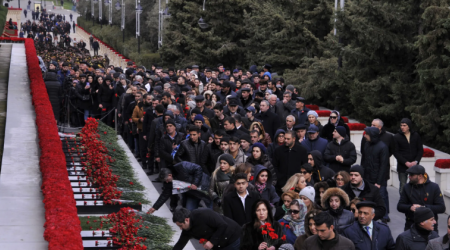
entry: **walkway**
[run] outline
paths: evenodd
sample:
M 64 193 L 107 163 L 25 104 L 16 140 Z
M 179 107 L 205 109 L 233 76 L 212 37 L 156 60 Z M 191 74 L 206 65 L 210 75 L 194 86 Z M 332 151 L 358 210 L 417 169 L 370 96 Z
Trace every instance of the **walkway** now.
M 44 250 L 49 247 L 43 237 L 45 220 L 43 198 L 41 191 L 41 178 L 39 166 L 39 154 L 37 132 L 35 122 L 35 112 L 31 102 L 31 99 L 24 44 L 2 44 L 2 49 L 12 48 L 11 56 L 6 52 L 0 50 L 0 61 L 12 60 L 9 74 L 6 123 L 4 148 L 0 178 L 0 249 L 16 250 L 23 249 Z

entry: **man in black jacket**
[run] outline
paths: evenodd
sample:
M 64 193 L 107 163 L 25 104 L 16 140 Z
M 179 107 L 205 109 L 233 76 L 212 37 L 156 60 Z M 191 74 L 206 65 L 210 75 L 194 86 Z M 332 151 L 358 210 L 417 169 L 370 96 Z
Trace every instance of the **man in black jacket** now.
M 357 156 L 355 146 L 347 137 L 346 129 L 341 126 L 337 126 L 333 133 L 333 141 L 329 142 L 325 150 L 324 156 L 325 162 L 329 163 L 329 167 L 335 172 L 339 172 L 339 171 L 343 170 L 348 172 L 351 165 L 355 163 L 357 159 Z
M 277 182 L 276 187 L 278 195 L 282 193 L 281 188 L 285 185 L 288 179 L 293 175 L 300 172 L 300 166 L 308 162 L 307 152 L 305 148 L 299 144 L 295 143 L 295 133 L 292 131 L 287 131 L 285 134 L 285 145 L 279 147 L 275 150 L 272 162 L 276 172 L 277 178 Z
M 400 187 L 399 191 L 402 193 L 403 188 L 406 183 L 407 177 L 406 170 L 411 167 L 415 165 L 419 164 L 423 154 L 423 144 L 421 140 L 420 135 L 416 132 L 412 130 L 412 124 L 411 120 L 407 118 L 403 118 L 400 125 L 400 129 L 394 138 L 396 145 L 396 150 L 394 155 L 397 160 L 397 170 L 400 183 Z
M 429 240 L 439 237 L 438 233 L 433 230 L 433 226 L 436 227 L 436 221 L 433 216 L 433 212 L 427 207 L 418 207 L 413 214 L 415 222 L 412 226 L 399 235 L 396 240 L 396 250 L 422 250 L 426 248 Z
M 248 223 L 252 220 L 252 207 L 254 203 L 260 199 L 260 193 L 252 191 L 248 191 L 248 187 L 247 174 L 243 173 L 239 173 L 234 177 L 234 181 L 235 181 L 233 190 L 228 193 L 224 196 L 223 207 L 223 214 L 227 217 L 235 221 L 241 226 Z
M 220 148 L 220 143 L 222 138 L 226 135 L 224 130 L 219 129 L 215 131 L 214 135 L 214 139 L 213 143 L 209 144 L 206 145 L 204 151 L 201 156 L 200 160 L 200 164 L 204 172 L 210 176 L 215 169 L 215 166 L 218 158 L 223 152 Z
M 205 99 L 203 95 L 199 95 L 195 97 L 196 107 L 196 108 L 200 110 L 201 113 L 200 114 L 205 117 L 208 117 L 208 119 L 212 119 L 214 116 L 214 112 L 211 110 L 205 107 L 204 108 L 205 103 Z
M 314 150 L 309 153 L 307 157 L 308 163 L 312 166 L 313 170 L 312 173 L 312 177 L 314 181 L 314 183 L 331 180 L 335 174 L 333 170 L 328 167 L 323 165 L 323 160 L 321 152 L 317 150 Z
M 375 127 L 366 127 L 364 137 L 366 140 L 364 147 L 364 151 L 362 151 L 362 157 L 361 164 L 364 169 L 365 174 L 364 179 L 371 184 L 375 185 L 378 188 L 383 190 L 382 195 L 387 207 L 389 200 L 387 190 L 387 181 L 389 178 L 390 173 L 389 164 L 389 150 L 387 146 L 379 138 L 380 134 L 380 130 Z M 384 222 L 386 223 L 388 217 L 387 212 L 383 217 Z
M 270 105 L 268 101 L 264 100 L 260 102 L 260 108 L 261 112 L 255 115 L 255 118 L 261 120 L 264 127 L 266 133 L 268 133 L 272 140 L 273 142 L 274 138 L 273 137 L 276 131 L 280 126 L 280 120 L 278 116 L 269 110 Z
M 178 150 L 175 155 L 174 161 L 177 163 L 183 161 L 188 161 L 200 165 L 200 157 L 203 153 L 206 143 L 200 139 L 200 129 L 194 125 L 189 126 L 189 134 L 190 134 L 189 138 L 181 142 Z
M 439 187 L 436 183 L 431 182 L 425 172 L 425 168 L 420 165 L 414 165 L 405 172 L 409 175 L 409 183 L 406 184 L 403 189 L 397 206 L 397 210 L 402 213 L 405 213 L 406 219 L 404 230 L 408 230 L 412 224 L 417 223 L 414 217 L 414 212 L 420 207 L 427 207 L 433 212 L 435 220 L 438 221 L 438 213 L 444 213 L 446 209 L 442 193 Z M 434 230 L 437 232 L 438 228 L 436 223 Z
M 160 168 L 169 168 L 177 177 L 177 173 L 173 170 L 173 162 L 174 162 L 172 154 L 173 150 L 176 149 L 185 138 L 185 135 L 182 133 L 177 131 L 175 122 L 173 119 L 169 119 L 165 122 L 166 132 L 160 140 L 160 144 L 155 153 L 155 158 L 159 158 Z
M 380 194 L 379 188 L 367 181 L 364 181 L 363 178 L 365 172 L 364 168 L 358 165 L 353 165 L 350 170 L 350 182 L 344 185 L 342 188 L 347 194 L 352 201 L 354 198 L 358 198 L 362 201 L 370 201 L 376 203 L 375 210 L 375 216 L 374 221 L 382 219 L 386 212 L 385 202 Z
M 105 78 L 105 83 L 101 85 L 100 86 L 98 92 L 98 99 L 99 107 L 101 110 L 101 115 L 102 119 L 104 117 L 103 121 L 112 128 L 113 126 L 114 113 L 110 111 L 113 109 L 114 105 L 113 106 L 115 92 L 113 87 L 111 83 L 112 83 L 112 78 L 109 76 Z
M 194 238 L 198 240 L 203 239 L 207 239 L 203 246 L 206 249 L 217 249 L 232 250 L 239 249 L 240 245 L 241 227 L 233 220 L 223 215 L 218 214 L 211 209 L 197 209 L 191 212 L 184 208 L 176 210 L 173 216 L 173 222 L 177 224 L 182 231 L 180 238 L 173 248 L 173 250 L 182 250 L 190 239 Z

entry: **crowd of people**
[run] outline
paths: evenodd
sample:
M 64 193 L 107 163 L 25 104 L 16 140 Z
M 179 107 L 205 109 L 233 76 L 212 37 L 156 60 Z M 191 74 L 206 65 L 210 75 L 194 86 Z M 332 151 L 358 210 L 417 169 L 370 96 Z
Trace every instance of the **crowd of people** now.
M 182 234 L 173 249 L 183 249 L 191 237 L 202 241 L 204 249 L 306 249 L 448 249 L 448 236 L 437 237 L 437 216 L 446 210 L 440 187 L 431 181 L 420 162 L 423 154 L 423 143 L 408 117 L 399 121 L 399 131 L 395 135 L 385 132 L 382 119 L 374 119 L 365 132 L 361 145 L 361 165 L 356 164 L 357 154 L 355 146 L 350 139 L 350 130 L 338 110 L 332 110 L 327 124 L 320 124 L 316 111 L 308 109 L 299 89 L 292 85 L 286 85 L 283 78 L 271 72 L 271 64 L 258 69 L 255 65 L 246 70 L 240 67 L 231 69 L 221 64 L 211 67 L 188 66 L 181 69 L 168 68 L 152 65 L 150 69 L 129 62 L 125 69 L 108 65 L 104 58 L 79 55 L 69 47 L 65 53 L 45 57 L 47 71 L 44 75 L 55 114 L 55 119 L 62 124 L 67 120 L 77 126 L 82 126 L 88 117 L 95 117 L 118 130 L 148 175 L 159 174 L 156 180 L 163 182 L 163 191 L 149 212 L 154 213 L 169 199 L 174 222 L 182 229 Z M 389 229 L 389 201 L 387 189 L 390 169 L 389 159 L 393 154 L 397 160 L 397 169 L 401 186 L 397 210 L 405 214 L 405 231 L 394 240 Z M 71 112 L 64 114 L 64 102 L 71 104 Z M 180 183 L 188 183 L 181 193 L 177 187 Z

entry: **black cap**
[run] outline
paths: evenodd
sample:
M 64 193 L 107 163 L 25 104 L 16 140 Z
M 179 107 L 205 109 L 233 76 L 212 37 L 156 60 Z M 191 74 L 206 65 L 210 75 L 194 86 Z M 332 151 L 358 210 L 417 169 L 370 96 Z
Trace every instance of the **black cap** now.
M 356 204 L 357 209 L 361 208 L 362 207 L 367 207 L 376 208 L 377 204 L 375 202 L 369 201 L 362 201 Z
M 267 69 L 271 69 L 273 67 L 269 64 L 265 64 L 264 67 L 265 68 Z
M 175 121 L 171 118 L 169 118 L 165 123 L 166 125 L 171 124 L 176 127 L 176 125 Z
M 244 140 L 250 143 L 251 143 L 251 138 L 249 134 L 245 133 L 243 133 L 240 138 L 242 140 Z
M 305 103 L 305 99 L 302 97 L 297 97 L 296 100 L 297 102 L 301 102 Z
M 200 102 L 205 100 L 204 96 L 202 95 L 198 95 L 193 99 L 197 102 Z
M 246 91 L 250 92 L 250 88 L 242 88 L 241 91 L 242 92 Z
M 362 166 L 358 165 L 353 165 L 350 169 L 349 173 L 354 172 L 358 172 L 363 178 L 364 174 L 364 168 Z
M 120 74 L 121 73 L 117 72 L 113 74 L 114 79 L 115 78 L 119 78 Z
M 408 174 L 412 174 L 416 175 L 421 174 L 425 174 L 425 168 L 423 166 L 419 165 L 415 165 L 406 170 L 407 175 Z
M 238 106 L 239 104 L 238 100 L 235 98 L 230 98 L 228 99 L 229 103 L 229 106 Z
M 222 85 L 222 87 L 226 88 L 224 87 L 230 87 L 231 86 L 229 81 L 224 81 Z
M 297 124 L 296 127 L 295 125 L 293 129 L 296 130 L 294 131 L 302 129 L 306 129 L 306 125 L 302 124 Z

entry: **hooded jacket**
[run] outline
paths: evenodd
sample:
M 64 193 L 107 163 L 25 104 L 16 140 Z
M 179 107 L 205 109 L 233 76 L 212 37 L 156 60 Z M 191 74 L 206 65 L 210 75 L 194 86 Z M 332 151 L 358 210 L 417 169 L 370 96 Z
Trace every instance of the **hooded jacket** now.
M 270 171 L 265 167 L 261 165 L 257 165 L 255 166 L 255 170 L 254 179 L 250 182 L 255 186 L 256 190 L 256 191 L 260 193 L 262 199 L 266 200 L 273 204 L 277 203 L 280 199 L 280 198 L 276 192 L 274 187 L 272 184 L 272 175 Z M 267 180 L 265 189 L 261 192 L 258 191 L 256 184 L 255 184 L 257 179 L 262 170 L 266 170 L 268 173 L 268 178 Z
M 262 165 L 268 169 L 271 172 L 272 176 L 272 185 L 276 186 L 277 179 L 276 172 L 272 164 L 267 155 L 262 152 L 262 154 L 259 160 L 254 159 L 254 158 L 252 155 L 248 157 L 246 161 L 254 166 L 258 165 Z M 253 172 L 255 169 L 253 166 L 252 171 Z M 252 177 L 253 175 L 254 177 L 254 173 L 252 173 Z
M 428 237 L 428 239 L 424 239 L 419 233 L 417 230 L 416 225 L 412 225 L 410 229 L 402 233 L 397 237 L 395 250 L 421 250 L 425 249 L 427 245 L 429 240 L 434 239 L 439 237 L 438 233 L 434 231 L 431 231 Z
M 362 157 L 361 164 L 364 169 L 364 179 L 373 184 L 386 185 L 388 179 L 390 174 L 389 163 L 389 150 L 387 146 L 380 140 L 380 132 L 378 128 L 374 127 L 368 127 L 364 129 L 366 133 L 370 138 L 370 142 L 365 142 L 364 150 L 362 153 Z
M 329 164 L 329 166 L 334 172 L 338 172 L 343 170 L 349 172 L 351 166 L 355 163 L 357 159 L 357 155 L 355 146 L 347 137 L 342 140 L 339 145 L 336 140 L 329 142 L 327 146 L 325 151 L 324 156 L 325 161 Z M 336 156 L 340 155 L 344 158 L 343 163 L 336 161 Z
M 322 155 L 319 151 L 315 150 L 314 150 L 309 153 L 313 158 L 314 162 L 312 179 L 314 180 L 314 183 L 331 180 L 335 174 L 335 172 L 331 169 L 330 168 L 323 165 L 323 160 Z
M 322 206 L 329 214 L 333 216 L 334 220 L 334 228 L 341 234 L 343 230 L 346 226 L 353 224 L 354 220 L 354 214 L 350 211 L 343 208 L 350 206 L 350 201 L 348 195 L 340 188 L 329 188 L 323 195 L 321 201 Z M 336 196 L 340 198 L 340 206 L 336 211 L 330 207 L 330 199 L 332 196 Z
M 439 213 L 444 213 L 446 208 L 444 201 L 443 196 L 439 187 L 436 183 L 432 182 L 426 177 L 426 181 L 422 184 L 414 185 L 410 182 L 404 185 L 397 207 L 397 210 L 402 213 L 405 213 L 406 221 L 412 223 L 414 222 L 414 212 L 410 210 L 411 206 L 414 204 L 418 204 L 426 207 L 432 210 L 435 216 L 437 222 Z
M 301 144 L 301 145 L 305 147 L 308 153 L 314 150 L 319 150 L 323 155 L 325 151 L 328 144 L 328 141 L 325 139 L 318 136 L 315 140 L 311 140 L 308 138 L 302 141 Z
M 333 131 L 335 130 L 336 126 L 330 122 L 330 118 L 328 122 L 325 126 L 324 126 L 320 135 L 321 137 L 326 139 L 330 142 L 333 141 Z M 339 119 L 338 126 L 342 126 L 346 129 L 346 133 L 348 137 L 349 141 L 350 139 L 350 130 L 347 124 L 341 119 Z
M 275 134 L 274 137 L 273 142 L 269 144 L 267 150 L 267 154 L 270 160 L 274 159 L 273 158 L 274 153 L 275 149 L 284 145 L 280 145 L 277 141 L 277 137 L 282 133 L 284 134 L 286 132 L 282 129 L 278 129 Z
M 399 129 L 398 133 L 394 135 L 394 139 L 396 144 L 396 150 L 394 155 L 397 160 L 397 171 L 400 173 L 405 173 L 408 168 L 404 163 L 409 162 L 417 161 L 417 164 L 419 164 L 423 154 L 423 144 L 420 135 L 416 132 L 412 130 L 412 123 L 410 119 L 405 118 L 401 120 L 401 123 L 405 123 L 409 126 L 410 132 L 410 138 L 409 143 L 403 132 Z

